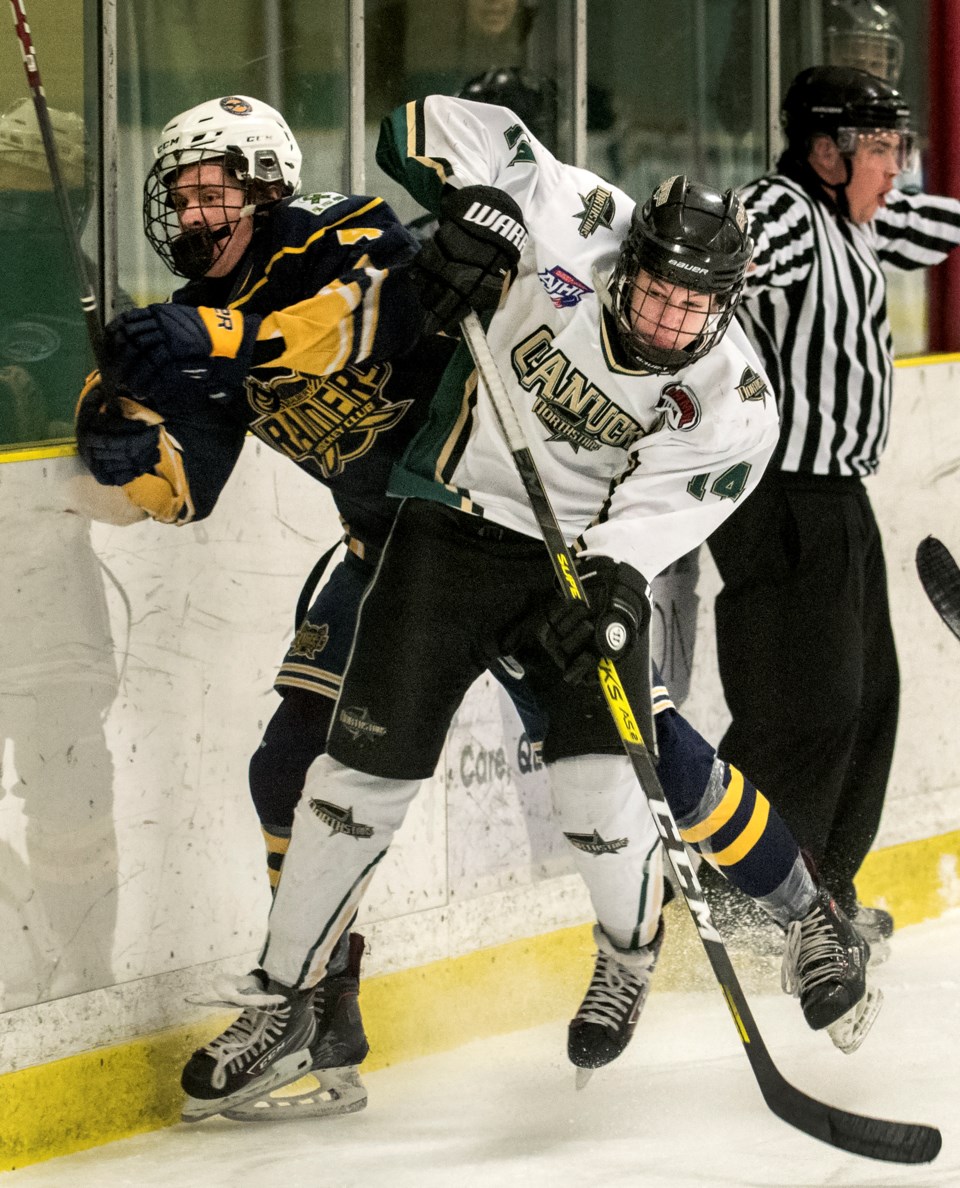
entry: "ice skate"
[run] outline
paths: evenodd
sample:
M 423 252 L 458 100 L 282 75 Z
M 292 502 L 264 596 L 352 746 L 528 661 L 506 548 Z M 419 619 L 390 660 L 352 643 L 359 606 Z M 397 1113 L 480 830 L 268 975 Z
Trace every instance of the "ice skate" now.
M 577 1067 L 576 1084 L 578 1089 L 583 1088 L 594 1070 L 611 1062 L 621 1054 L 631 1039 L 647 996 L 650 982 L 663 940 L 664 925 L 661 917 L 656 935 L 649 944 L 634 952 L 618 950 L 598 925 L 592 931 L 598 948 L 595 970 L 586 994 L 568 1030 L 568 1058 Z
M 360 962 L 364 947 L 362 935 L 350 934 L 349 964 L 343 973 L 326 977 L 317 985 L 313 1004 L 317 1025 L 316 1035 L 310 1046 L 311 1068 L 303 1078 L 254 1101 L 222 1111 L 226 1117 L 240 1121 L 274 1120 L 279 1118 L 324 1117 L 357 1112 L 367 1105 L 367 1091 L 359 1076 L 358 1067 L 369 1051 L 358 1002 Z
M 313 1006 L 314 990 L 299 991 L 272 981 L 263 987 L 256 971 L 245 979 L 242 992 L 235 994 L 234 1004 L 243 1008 L 239 1017 L 219 1036 L 193 1054 L 183 1070 L 181 1084 L 187 1096 L 182 1111 L 183 1121 L 198 1121 L 263 1097 L 280 1087 L 296 1080 L 309 1071 L 312 1061 L 310 1046 L 316 1037 L 317 1024 Z
M 882 996 L 879 990 L 867 988 L 865 974 L 871 948 L 839 908 L 826 888 L 820 888 L 815 901 L 803 919 L 791 922 L 787 930 L 781 978 L 784 991 L 799 997 L 806 1021 L 813 1030 L 826 1029 L 835 1045 L 847 1054 L 859 1047 L 873 1023 L 881 1006 Z

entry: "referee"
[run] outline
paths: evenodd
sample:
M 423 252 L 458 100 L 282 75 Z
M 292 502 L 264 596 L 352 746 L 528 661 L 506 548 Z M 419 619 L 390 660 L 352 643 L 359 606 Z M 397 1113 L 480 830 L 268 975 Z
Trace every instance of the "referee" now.
M 892 347 L 882 263 L 909 270 L 937 264 L 960 242 L 960 200 L 892 190 L 913 149 L 909 110 L 900 94 L 885 81 L 852 67 L 822 66 L 801 71 L 787 91 L 782 116 L 788 145 L 773 174 L 749 184 L 743 192 L 757 249 L 738 315 L 776 389 L 782 432 L 767 474 L 753 495 L 709 540 L 723 584 L 715 609 L 720 674 L 732 722 L 718 749 L 770 792 L 801 845 L 808 849 L 840 905 L 869 941 L 881 941 L 893 931 L 890 914 L 858 904 L 853 881 L 877 834 L 894 749 L 900 685 L 880 535 L 863 480 L 877 470 L 890 428 Z

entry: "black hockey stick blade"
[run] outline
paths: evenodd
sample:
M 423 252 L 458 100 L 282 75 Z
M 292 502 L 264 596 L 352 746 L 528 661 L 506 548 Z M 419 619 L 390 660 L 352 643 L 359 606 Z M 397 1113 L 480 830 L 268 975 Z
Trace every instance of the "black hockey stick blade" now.
M 930 1125 L 892 1121 L 854 1113 L 810 1097 L 787 1081 L 776 1067 L 757 1026 L 720 935 L 713 924 L 708 906 L 646 749 L 631 743 L 627 747 L 659 832 L 707 956 L 725 998 L 765 1103 L 778 1118 L 799 1130 L 834 1147 L 863 1157 L 903 1164 L 930 1162 L 939 1154 L 942 1141 L 940 1131 Z
M 771 1076 L 757 1075 L 758 1083 L 768 1106 L 773 1113 L 796 1128 L 839 1149 L 864 1157 L 902 1164 L 928 1163 L 936 1158 L 941 1149 L 942 1137 L 938 1129 L 929 1125 L 898 1122 L 856 1114 L 811 1098 L 785 1080 L 771 1062 Z
M 599 666 L 598 677 L 621 740 L 645 796 L 687 906 L 739 1034 L 762 1095 L 770 1110 L 786 1123 L 837 1148 L 869 1158 L 907 1164 L 928 1162 L 937 1156 L 942 1142 L 940 1131 L 927 1125 L 893 1122 L 851 1113 L 811 1098 L 787 1082 L 776 1067 L 759 1032 L 721 936 L 714 925 L 708 905 L 658 777 L 629 696 L 611 660 L 602 659 Z M 472 312 L 462 322 L 464 337 L 490 397 L 566 600 L 587 600 L 572 554 L 564 539 L 546 491 L 477 316 Z
M 943 621 L 958 639 L 960 639 L 960 568 L 947 548 L 938 538 L 931 535 L 922 540 L 916 549 L 916 567 L 922 585 L 931 602 Z

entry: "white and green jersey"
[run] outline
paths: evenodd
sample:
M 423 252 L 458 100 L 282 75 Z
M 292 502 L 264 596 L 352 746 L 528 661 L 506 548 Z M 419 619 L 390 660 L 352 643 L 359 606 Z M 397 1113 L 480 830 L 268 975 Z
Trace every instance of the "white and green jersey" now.
M 428 209 L 437 213 L 443 186 L 493 185 L 509 194 L 520 207 L 529 233 L 517 276 L 489 323 L 488 338 L 564 536 L 585 552 L 628 562 L 650 580 L 668 565 L 703 542 L 757 483 L 778 439 L 777 408 L 759 361 L 740 328 L 734 325 L 708 355 L 673 376 L 655 375 L 617 363 L 612 346 L 615 329 L 602 303 L 635 203 L 623 192 L 591 172 L 560 163 L 507 108 L 434 95 L 396 110 L 383 123 L 377 156 L 382 167 Z M 540 533 L 491 403 L 463 344 L 442 380 L 425 424 L 394 471 L 391 493 L 440 500 L 530 536 Z

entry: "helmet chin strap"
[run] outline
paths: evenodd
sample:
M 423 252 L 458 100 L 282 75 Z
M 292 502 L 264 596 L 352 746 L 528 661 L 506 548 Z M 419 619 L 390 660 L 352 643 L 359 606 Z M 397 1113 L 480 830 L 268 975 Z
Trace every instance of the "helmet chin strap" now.
M 842 156 L 845 168 L 845 180 L 829 187 L 834 191 L 834 200 L 837 211 L 844 218 L 850 220 L 850 211 L 847 193 L 847 188 L 852 179 L 853 171 L 853 163 L 850 157 Z

